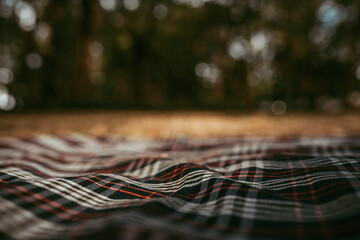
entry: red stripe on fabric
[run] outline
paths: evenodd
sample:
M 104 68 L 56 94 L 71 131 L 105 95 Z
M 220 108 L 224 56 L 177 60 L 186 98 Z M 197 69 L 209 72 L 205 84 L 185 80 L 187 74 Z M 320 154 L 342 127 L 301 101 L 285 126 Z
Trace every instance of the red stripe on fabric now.
M 233 187 L 233 183 L 230 187 L 222 187 L 212 191 L 203 195 L 199 195 L 198 193 L 192 194 L 188 193 L 187 195 L 196 195 L 196 197 L 191 197 L 184 195 L 178 194 L 173 195 L 175 196 L 180 196 L 189 199 L 196 199 L 205 197 L 218 191 L 232 189 L 240 190 L 244 191 L 259 192 L 260 192 L 259 190 L 255 189 L 248 189 L 237 187 Z M 212 187 L 207 188 L 209 189 Z
M 102 185 L 95 181 L 85 177 L 79 177 L 92 182 L 99 186 L 113 190 L 118 191 L 129 194 L 135 196 L 142 198 L 149 199 L 151 198 L 147 196 L 145 196 L 131 192 L 120 189 L 110 187 Z
M 182 170 L 181 170 L 179 179 L 181 179 L 183 176 L 185 169 L 186 168 L 182 168 Z M 173 191 L 173 194 L 177 192 L 179 188 L 180 184 L 180 181 L 179 181 L 176 187 L 175 191 Z
M 155 178 L 151 178 L 151 180 L 165 180 L 170 179 L 170 183 L 172 178 L 173 179 L 177 174 L 176 175 L 177 171 L 180 175 L 181 172 L 186 170 L 195 168 L 200 169 L 200 167 L 195 165 L 187 165 L 181 168 L 178 168 L 178 165 L 176 165 L 174 170 L 170 172 L 166 172 L 168 173 L 162 175 Z M 172 175 L 167 177 L 164 177 L 168 175 Z
M 153 194 L 158 195 L 163 197 L 167 197 L 167 196 L 160 193 L 139 188 L 138 188 L 131 186 L 119 183 L 118 183 L 107 181 L 95 176 L 91 176 L 89 177 L 95 178 L 102 181 L 106 183 L 108 183 L 121 186 L 131 188 L 136 190 L 143 191 L 149 193 L 153 195 Z
M 294 176 L 291 176 L 291 180 L 293 188 L 294 197 L 295 211 L 296 220 L 298 224 L 299 227 L 297 229 L 297 238 L 299 239 L 303 239 L 305 238 L 305 234 L 302 223 L 302 215 L 300 209 L 300 205 L 298 197 L 298 194 L 296 186 L 296 182 Z M 287 155 L 284 157 L 286 157 L 287 163 L 289 167 L 292 171 L 294 171 L 293 168 L 291 161 L 289 160 Z
M 316 193 L 318 198 L 327 196 L 328 195 L 335 192 L 349 188 L 351 189 L 353 187 L 348 186 L 344 186 L 336 188 L 336 189 L 327 190 L 325 189 L 339 185 L 340 185 L 344 184 L 340 182 L 341 183 L 337 183 L 329 184 L 328 185 L 314 191 L 314 193 Z M 299 192 L 295 194 L 293 193 L 276 194 L 279 196 L 296 196 L 294 195 L 300 196 L 298 195 L 312 194 L 311 191 L 307 191 L 309 192 Z M 308 200 L 313 198 L 311 197 L 299 197 L 296 199 L 301 200 Z M 323 193 L 318 193 L 321 191 L 325 191 L 325 190 L 327 191 Z
M 18 191 L 12 188 L 2 188 L 5 190 L 20 197 L 31 203 L 35 204 L 36 206 L 56 215 L 57 216 L 63 219 L 68 220 L 72 220 L 83 221 L 89 218 L 90 217 L 96 216 L 103 215 L 102 213 L 87 213 L 79 212 L 75 210 L 72 210 L 64 206 L 53 201 L 33 192 L 22 187 L 17 185 L 11 184 L 13 188 L 14 186 Z M 64 211 L 64 212 L 59 211 L 58 209 L 60 209 Z M 26 193 L 30 195 L 26 195 L 23 193 Z
M 281 175 L 281 174 L 287 173 L 298 172 L 300 173 L 303 172 L 304 169 L 300 168 L 296 169 L 292 169 L 286 170 L 279 172 L 269 172 L 266 174 L 271 175 L 280 175 L 282 176 L 279 177 L 287 176 L 285 175 Z M 311 167 L 307 169 L 309 170 L 307 171 L 317 171 L 319 170 L 324 171 L 324 167 Z M 360 167 L 344 167 L 348 170 L 360 170 Z M 332 169 L 336 171 L 339 170 L 335 167 L 331 166 L 332 167 L 326 167 L 326 170 L 328 170 Z M 242 171 L 240 170 L 236 171 L 231 171 L 231 174 L 238 173 L 239 173 Z M 250 173 L 256 173 L 256 171 L 247 171 Z M 264 171 L 265 174 L 268 171 Z
M 321 223 L 321 228 L 323 233 L 323 237 L 325 237 L 325 239 L 329 239 L 329 230 L 326 225 L 325 223 L 325 219 L 318 204 L 317 203 L 317 198 L 315 194 L 316 192 L 313 185 L 313 181 L 311 176 L 312 175 L 308 174 L 308 170 L 305 165 L 302 159 L 300 157 L 299 160 L 306 174 L 306 176 L 308 180 L 309 186 L 311 190 L 310 192 L 313 203 L 315 210 L 317 216 Z
M 228 178 L 235 177 L 246 177 L 261 178 L 266 177 L 273 178 L 288 177 L 292 177 L 296 174 L 295 173 L 291 174 L 278 176 L 266 175 L 258 175 L 254 174 L 252 175 L 248 174 L 236 175 L 225 175 L 225 177 L 230 177 Z

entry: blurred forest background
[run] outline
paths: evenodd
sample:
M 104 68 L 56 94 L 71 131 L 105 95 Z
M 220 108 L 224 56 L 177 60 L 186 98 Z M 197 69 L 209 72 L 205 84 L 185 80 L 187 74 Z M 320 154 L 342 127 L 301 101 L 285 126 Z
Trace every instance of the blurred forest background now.
M 360 109 L 360 1 L 329 1 L 319 0 L 299 1 L 277 0 L 70 0 L 38 0 L 34 1 L 14 0 L 0 0 L 0 109 L 7 111 L 20 111 L 24 109 L 78 108 L 153 109 L 198 109 L 255 110 L 280 115 L 289 110 L 319 111 L 336 113 L 349 109 Z

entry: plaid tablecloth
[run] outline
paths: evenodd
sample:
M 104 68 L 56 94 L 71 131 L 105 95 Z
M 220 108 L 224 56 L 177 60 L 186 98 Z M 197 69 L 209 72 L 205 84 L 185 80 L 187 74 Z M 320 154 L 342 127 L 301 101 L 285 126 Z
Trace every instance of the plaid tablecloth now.
M 83 135 L 71 135 L 64 137 L 41 135 L 35 138 L 26 139 L 11 137 L 0 137 L 0 238 L 21 239 L 360 239 L 360 137 L 272 138 L 242 138 L 192 139 L 179 137 L 166 140 L 137 140 L 110 136 L 101 138 Z

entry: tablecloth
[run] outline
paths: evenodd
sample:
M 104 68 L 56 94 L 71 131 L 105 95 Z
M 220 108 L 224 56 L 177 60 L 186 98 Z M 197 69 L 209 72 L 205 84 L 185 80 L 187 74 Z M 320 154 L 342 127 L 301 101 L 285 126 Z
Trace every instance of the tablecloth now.
M 99 137 L 89 135 L 71 134 L 66 136 L 42 135 L 27 138 L 13 137 L 0 137 L 0 238 L 7 239 L 360 239 L 360 136 L 332 137 L 307 137 L 273 138 L 269 137 L 189 138 L 182 136 L 165 139 L 139 139 L 108 135 Z

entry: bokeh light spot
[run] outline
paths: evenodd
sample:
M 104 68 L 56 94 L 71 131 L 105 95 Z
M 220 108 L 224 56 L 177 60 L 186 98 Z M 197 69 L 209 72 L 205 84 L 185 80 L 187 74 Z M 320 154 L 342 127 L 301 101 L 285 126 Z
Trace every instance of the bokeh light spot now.
M 271 105 L 271 110 L 274 115 L 283 115 L 286 111 L 287 110 L 287 106 L 285 102 L 281 100 L 278 100 L 274 101 Z
M 139 0 L 124 0 L 124 2 L 123 3 L 125 8 L 130 11 L 135 11 L 139 6 Z
M 26 56 L 26 62 L 29 68 L 33 69 L 37 69 L 41 67 L 43 62 L 41 56 L 39 54 L 35 53 L 31 53 Z
M 158 19 L 158 20 L 162 20 L 166 18 L 168 14 L 168 9 L 166 5 L 162 4 L 158 4 L 154 7 L 153 11 L 154 17 Z
M 208 64 L 201 62 L 196 65 L 195 71 L 197 76 L 200 77 L 205 77 L 209 75 L 210 73 L 210 68 Z
M 117 8 L 118 4 L 119 3 L 115 0 L 99 0 L 99 3 L 102 8 L 107 11 L 113 11 Z
M 198 77 L 202 78 L 202 83 L 205 88 L 213 88 L 220 80 L 221 71 L 220 70 L 215 64 L 209 64 L 201 62 L 196 65 L 195 72 Z
M 35 34 L 34 36 L 36 41 L 42 44 L 46 43 L 49 40 L 51 32 L 51 28 L 47 23 L 43 22 L 42 22 L 40 23 L 39 23 L 36 29 Z
M 195 8 L 199 8 L 203 6 L 204 5 L 204 1 L 202 0 L 189 0 L 189 3 L 191 7 Z
M 232 58 L 237 60 L 244 59 L 247 55 L 249 51 L 249 45 L 246 39 L 240 36 L 233 40 L 228 49 L 228 52 L 229 54 Z
M 16 102 L 14 97 L 8 93 L 7 89 L 4 87 L 0 87 L 0 109 L 7 111 L 12 110 L 15 106 Z
M 92 56 L 97 57 L 101 56 L 103 53 L 103 45 L 99 42 L 95 41 L 90 43 L 88 48 L 89 52 Z
M 15 8 L 15 12 L 17 16 L 18 20 L 18 23 L 21 28 L 26 31 L 31 31 L 35 29 L 36 25 L 36 13 L 34 7 L 30 4 L 26 2 L 20 1 L 16 4 Z
M 7 68 L 0 68 L 0 83 L 4 84 L 8 84 L 8 83 L 12 82 L 13 78 L 13 74 L 11 70 Z
M 332 1 L 325 1 L 320 7 L 318 11 L 318 17 L 320 21 L 322 21 L 325 28 L 333 28 L 346 18 L 347 13 L 343 6 L 336 4 Z
M 263 32 L 258 32 L 252 36 L 250 40 L 250 44 L 253 49 L 255 52 L 260 51 L 266 48 L 268 40 L 266 36 Z

